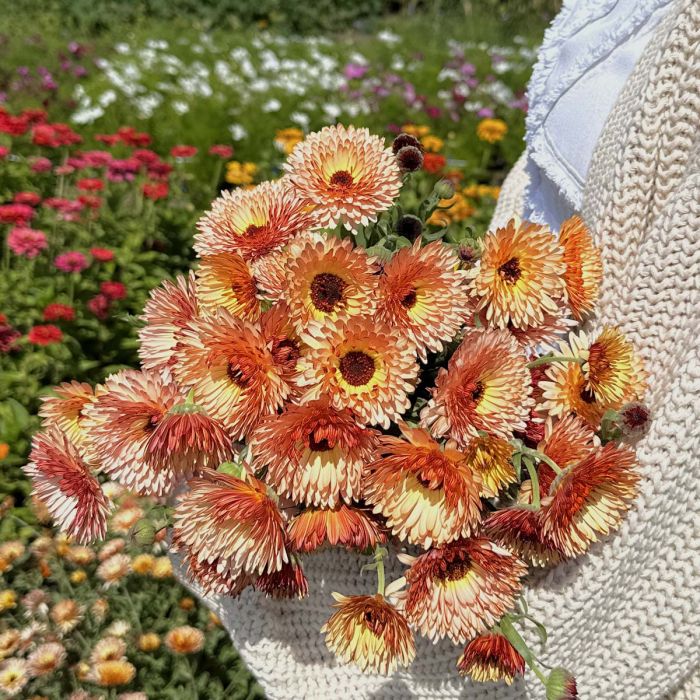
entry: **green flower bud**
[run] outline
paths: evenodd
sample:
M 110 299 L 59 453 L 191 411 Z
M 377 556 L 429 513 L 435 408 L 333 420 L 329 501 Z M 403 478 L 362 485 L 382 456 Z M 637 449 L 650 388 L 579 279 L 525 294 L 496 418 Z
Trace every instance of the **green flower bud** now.
M 546 700 L 576 700 L 578 697 L 576 682 L 574 677 L 570 672 L 563 668 L 555 668 L 550 673 L 546 685 Z

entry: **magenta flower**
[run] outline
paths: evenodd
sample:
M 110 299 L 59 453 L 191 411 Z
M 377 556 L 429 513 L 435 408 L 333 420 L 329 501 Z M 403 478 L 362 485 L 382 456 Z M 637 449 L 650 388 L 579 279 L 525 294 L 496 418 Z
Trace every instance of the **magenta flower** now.
M 494 116 L 494 111 L 490 108 L 486 107 L 482 107 L 482 108 L 478 110 L 477 115 L 481 118 L 493 118 Z
M 26 227 L 18 226 L 11 229 L 8 235 L 7 242 L 10 249 L 17 255 L 23 256 L 32 259 L 37 257 L 41 251 L 47 247 L 47 240 L 46 235 L 41 231 Z
M 344 76 L 349 79 L 361 79 L 369 70 L 367 66 L 359 63 L 351 62 L 344 67 L 343 72 Z
M 70 251 L 57 256 L 54 261 L 54 266 L 60 271 L 68 273 L 77 273 L 81 272 L 88 267 L 88 260 L 85 255 L 77 251 Z
M 50 171 L 52 168 L 52 162 L 48 158 L 40 156 L 30 159 L 32 171 L 37 173 Z

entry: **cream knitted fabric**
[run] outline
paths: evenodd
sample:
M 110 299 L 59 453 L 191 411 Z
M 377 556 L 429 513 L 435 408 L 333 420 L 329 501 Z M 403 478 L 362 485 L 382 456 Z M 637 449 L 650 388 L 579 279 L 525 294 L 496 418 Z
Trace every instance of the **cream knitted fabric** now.
M 655 415 L 650 434 L 637 446 L 643 478 L 639 498 L 620 531 L 576 561 L 530 578 L 526 594 L 534 615 L 545 622 L 550 633 L 548 663 L 568 666 L 577 676 L 581 697 L 587 700 L 699 700 L 700 678 L 691 677 L 700 660 L 700 360 L 700 18 L 700 0 L 679 0 L 649 45 L 609 119 L 593 157 L 585 194 L 584 215 L 604 251 L 605 278 L 597 327 L 606 322 L 620 325 L 643 354 L 650 370 L 650 403 Z M 409 671 L 389 679 L 366 675 L 336 663 L 325 647 L 319 628 L 328 616 L 332 590 L 347 593 L 371 592 L 372 578 L 358 574 L 364 560 L 347 552 L 330 551 L 304 559 L 312 593 L 306 601 L 276 602 L 248 590 L 237 601 L 214 596 L 206 600 L 221 618 L 242 656 L 271 698 L 477 698 L 481 700 L 534 700 L 545 697 L 541 685 L 529 678 L 510 687 L 474 685 L 457 677 L 454 665 L 460 650 L 450 644 L 434 645 L 418 639 L 418 656 Z M 506 183 L 496 214 L 496 222 L 519 211 L 524 180 L 521 163 Z

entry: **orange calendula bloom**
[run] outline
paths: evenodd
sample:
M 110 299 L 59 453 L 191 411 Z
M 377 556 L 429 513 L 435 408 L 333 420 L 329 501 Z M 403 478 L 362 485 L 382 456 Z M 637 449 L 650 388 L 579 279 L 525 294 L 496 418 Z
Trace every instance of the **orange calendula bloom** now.
M 76 448 L 58 428 L 53 427 L 42 433 L 38 433 L 34 436 L 28 463 L 23 470 L 32 481 L 34 495 L 45 504 L 59 529 L 83 545 L 104 537 L 106 532 L 106 523 L 110 505 L 98 482 Z
M 300 338 L 310 349 L 300 362 L 301 375 L 299 383 L 307 388 L 303 399 L 307 401 L 328 395 L 333 406 L 352 410 L 361 422 L 381 425 L 386 428 L 410 407 L 409 395 L 414 389 L 418 373 L 418 368 L 413 347 L 406 337 L 371 318 L 365 317 L 353 317 L 346 321 L 328 321 L 324 324 L 311 324 Z
M 180 654 L 192 654 L 201 651 L 204 645 L 204 635 L 201 630 L 187 625 L 171 629 L 164 638 L 165 644 L 172 652 Z
M 525 660 L 505 637 L 497 631 L 477 636 L 467 644 L 457 663 L 458 670 L 461 675 L 467 675 L 477 682 L 504 681 L 507 685 L 511 685 L 515 677 L 524 675 L 525 669 Z
M 630 448 L 609 443 L 592 452 L 576 465 L 565 470 L 553 483 L 549 491 L 549 500 L 544 503 L 542 518 L 543 533 L 553 541 L 566 556 L 571 557 L 584 553 L 592 542 L 597 541 L 598 537 L 607 535 L 618 526 L 636 494 L 639 476 L 635 471 L 635 452 Z
M 481 520 L 480 480 L 468 467 L 466 455 L 450 447 L 442 448 L 426 431 L 398 423 L 406 440 L 386 435 L 380 437 L 379 457 L 367 466 L 369 472 L 365 485 L 365 497 L 368 503 L 374 506 L 374 512 L 385 517 L 392 534 L 423 547 L 440 546 L 461 537 L 467 537 L 477 529 Z
M 514 327 L 524 329 L 534 326 L 541 326 L 545 320 L 545 314 L 558 315 L 560 301 L 564 294 L 563 277 L 565 270 L 561 248 L 547 227 L 527 222 L 517 222 L 511 219 L 506 226 L 486 235 L 483 241 L 483 249 L 479 264 L 467 272 L 472 280 L 471 293 L 478 301 L 477 311 L 484 310 L 488 324 L 501 328 Z
M 142 319 L 146 323 L 139 331 L 139 356 L 143 369 L 160 371 L 166 380 L 172 379 L 171 369 L 175 362 L 174 353 L 180 332 L 191 320 L 199 315 L 199 304 L 197 299 L 194 273 L 190 272 L 188 277 L 178 276 L 174 283 L 166 280 L 157 288 L 150 292 L 150 299 L 146 302 Z
M 477 137 L 482 141 L 492 144 L 500 141 L 504 138 L 508 131 L 508 126 L 503 120 L 496 118 L 483 118 L 477 125 L 476 129 Z
M 251 189 L 237 189 L 224 193 L 213 202 L 210 209 L 197 224 L 198 232 L 195 236 L 194 248 L 201 257 L 223 253 L 236 253 L 248 261 L 254 261 L 282 247 L 298 234 L 311 227 L 314 220 L 307 204 L 291 187 L 287 177 L 274 182 L 264 182 Z
M 580 216 L 576 215 L 563 222 L 559 234 L 559 241 L 564 253 L 563 259 L 566 266 L 564 277 L 567 300 L 575 320 L 581 321 L 594 310 L 598 297 L 603 270 L 600 250 L 594 244 L 587 228 Z
M 406 247 L 397 251 L 385 267 L 379 279 L 379 306 L 377 310 L 377 318 L 391 327 L 395 327 L 403 334 L 407 334 L 416 347 L 422 362 L 427 361 L 427 352 L 440 352 L 443 348 L 443 343 L 453 339 L 470 314 L 465 273 L 459 269 L 459 258 L 449 246 L 437 241 L 424 246 L 417 240 L 412 247 Z
M 136 675 L 136 669 L 131 663 L 124 659 L 115 660 L 100 662 L 94 665 L 90 670 L 86 679 L 94 683 L 103 687 L 112 687 L 129 684 Z
M 385 147 L 383 139 L 370 133 L 367 129 L 334 125 L 311 134 L 294 148 L 284 167 L 294 187 L 309 206 L 313 207 L 313 213 L 320 227 L 333 227 L 342 222 L 348 230 L 356 232 L 360 225 L 364 226 L 376 220 L 378 214 L 388 209 L 398 195 L 401 184 L 400 170 L 391 149 Z
M 269 597 L 280 599 L 286 598 L 290 599 L 294 598 L 302 599 L 308 595 L 308 582 L 297 557 L 291 556 L 289 562 L 284 563 L 279 571 L 260 575 L 255 582 L 255 588 L 263 592 Z
M 451 543 L 441 548 L 434 548 L 416 558 L 399 554 L 400 559 L 411 567 L 405 573 L 407 588 L 397 594 L 399 606 L 412 626 L 434 641 L 447 636 L 455 643 L 463 643 L 493 626 L 505 612 L 511 609 L 522 587 L 521 579 L 527 572 L 526 565 L 510 553 L 485 538 L 481 537 Z
M 80 449 L 84 442 L 85 438 L 83 425 L 84 417 L 83 411 L 86 406 L 95 399 L 95 392 L 89 384 L 75 381 L 63 383 L 53 388 L 53 395 L 41 397 L 42 404 L 39 410 L 39 415 L 43 418 L 42 425 L 45 429 L 54 425 L 65 434 L 72 444 Z
M 507 331 L 492 329 L 467 329 L 460 345 L 450 359 L 447 367 L 439 370 L 431 399 L 421 413 L 421 421 L 436 437 L 449 436 L 464 446 L 482 431 L 507 439 L 513 430 L 525 430 L 532 403 L 531 395 L 531 376 L 526 364 L 524 354 L 513 337 Z
M 360 499 L 362 493 L 361 480 L 364 464 L 370 460 L 376 443 L 376 431 L 358 425 L 354 415 L 347 409 L 336 409 L 331 406 L 327 396 L 305 405 L 289 405 L 282 414 L 271 416 L 264 420 L 251 438 L 256 469 L 267 467 L 266 478 L 279 493 L 312 506 L 334 507 L 342 497 L 346 502 Z
M 562 469 L 581 461 L 593 451 L 595 434 L 588 424 L 578 416 L 570 415 L 556 422 L 548 421 L 545 425 L 545 437 L 538 445 L 537 449 L 551 459 Z M 547 465 L 542 463 L 541 467 Z
M 480 495 L 488 498 L 497 496 L 502 488 L 516 481 L 516 475 L 511 459 L 514 449 L 507 440 L 498 437 L 479 435 L 471 439 L 464 451 L 468 468 L 480 478 L 481 484 Z
M 221 308 L 228 310 L 233 315 L 253 321 L 260 317 L 261 310 L 260 303 L 257 297 L 258 291 L 251 271 L 243 258 L 234 253 L 222 253 L 215 255 L 205 256 L 200 259 L 197 273 L 197 298 L 204 308 L 211 311 Z
M 291 388 L 287 381 L 286 355 L 281 360 L 273 354 L 271 345 L 259 328 L 220 309 L 214 316 L 193 320 L 184 331 L 178 346 L 175 376 L 182 387 L 193 389 L 195 402 L 204 408 L 210 416 L 221 422 L 235 441 L 244 438 L 264 416 L 274 413 L 290 395 Z
M 522 328 L 508 327 L 509 330 L 529 357 L 534 356 L 541 347 L 554 344 L 577 324 L 568 314 L 567 308 L 561 302 L 556 315 L 545 311 L 542 324 Z M 486 326 L 485 311 L 482 309 L 481 316 Z
M 333 546 L 338 545 L 363 551 L 385 542 L 387 536 L 378 523 L 364 510 L 341 503 L 332 508 L 309 508 L 293 518 L 288 527 L 287 533 L 292 550 L 301 553 L 307 553 L 315 550 L 327 543 Z
M 415 657 L 415 645 L 413 636 L 404 617 L 381 595 L 369 596 L 363 595 L 349 596 L 333 593 L 336 610 L 320 631 L 325 634 L 327 647 L 343 662 L 356 664 L 362 671 L 390 675 L 399 667 L 408 667 Z

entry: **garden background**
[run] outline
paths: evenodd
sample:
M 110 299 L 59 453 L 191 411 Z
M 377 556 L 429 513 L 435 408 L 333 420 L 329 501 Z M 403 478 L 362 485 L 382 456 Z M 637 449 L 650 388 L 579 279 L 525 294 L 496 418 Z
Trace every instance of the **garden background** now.
M 42 395 L 70 377 L 95 384 L 122 367 L 136 365 L 138 318 L 150 288 L 192 266 L 191 245 L 196 221 L 220 189 L 245 186 L 279 176 L 285 155 L 304 134 L 335 122 L 365 126 L 388 139 L 406 129 L 420 138 L 426 151 L 424 170 L 405 205 L 410 209 L 444 179 L 453 187 L 430 222 L 464 243 L 487 224 L 502 181 L 522 149 L 527 102 L 524 92 L 544 29 L 558 7 L 556 0 L 402 1 L 374 0 L 151 0 L 142 3 L 125 0 L 3 0 L 0 9 L 0 407 L 0 697 L 256 698 L 265 696 L 237 656 L 219 622 L 173 582 L 168 558 L 153 537 L 157 524 L 157 505 L 112 488 L 116 506 L 107 543 L 99 549 L 74 545 L 52 532 L 22 473 Z

